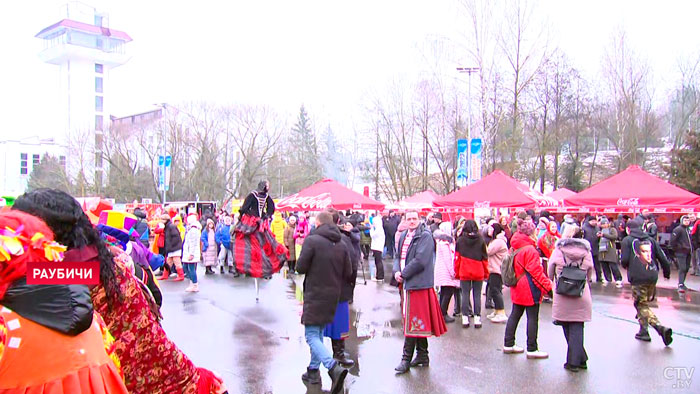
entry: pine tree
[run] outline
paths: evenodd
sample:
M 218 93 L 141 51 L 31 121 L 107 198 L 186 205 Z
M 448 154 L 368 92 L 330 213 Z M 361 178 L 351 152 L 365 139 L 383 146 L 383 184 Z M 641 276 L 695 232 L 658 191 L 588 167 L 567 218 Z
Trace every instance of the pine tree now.
M 685 142 L 682 146 L 671 153 L 671 162 L 669 166 L 665 167 L 666 172 L 669 174 L 671 182 L 685 189 L 700 195 L 700 131 L 691 131 L 686 135 Z
M 59 159 L 48 154 L 45 154 L 38 165 L 34 167 L 30 175 L 27 186 L 27 191 L 34 190 L 40 188 L 52 188 L 61 190 L 67 192 L 72 192 L 72 185 L 66 173 L 65 166 L 60 163 Z
M 316 135 L 312 128 L 311 121 L 303 105 L 302 104 L 296 123 L 292 128 L 292 132 L 289 141 L 290 162 L 289 185 L 290 192 L 295 192 L 312 184 L 322 178 L 323 173 Z

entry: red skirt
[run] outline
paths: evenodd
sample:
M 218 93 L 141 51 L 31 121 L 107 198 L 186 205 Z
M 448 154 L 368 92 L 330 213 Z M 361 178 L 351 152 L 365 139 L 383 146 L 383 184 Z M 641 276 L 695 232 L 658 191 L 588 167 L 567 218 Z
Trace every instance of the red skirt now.
M 277 242 L 274 236 L 267 225 L 261 222 L 260 218 L 245 214 L 241 219 L 234 229 L 234 236 L 231 241 L 231 247 L 233 254 L 234 263 L 238 272 L 243 273 L 255 278 L 268 277 L 277 272 L 282 268 L 287 258 L 287 248 Z
M 438 299 L 433 288 L 425 289 L 404 291 L 402 285 L 400 285 L 401 302 L 404 333 L 405 337 L 422 337 L 439 336 L 448 331 L 441 310 Z

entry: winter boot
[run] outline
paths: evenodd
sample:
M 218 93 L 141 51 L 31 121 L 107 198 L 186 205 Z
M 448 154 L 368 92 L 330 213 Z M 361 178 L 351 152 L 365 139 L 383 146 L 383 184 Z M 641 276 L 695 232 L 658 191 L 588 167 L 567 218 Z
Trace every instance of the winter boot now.
M 163 273 L 161 277 L 157 279 L 162 281 L 164 280 L 167 280 L 169 278 L 170 272 L 168 268 L 169 267 L 163 266 Z
M 332 381 L 331 394 L 338 394 L 342 392 L 344 385 L 344 381 L 348 373 L 348 369 L 345 368 L 338 363 L 334 363 L 336 364 L 328 371 L 328 373 Z
M 469 316 L 467 315 L 462 315 L 462 327 L 464 328 L 468 328 L 470 324 L 469 320 Z
M 403 352 L 401 361 L 399 365 L 395 368 L 396 374 L 402 374 L 408 372 L 410 369 L 411 360 L 413 356 L 414 350 L 416 346 L 417 338 L 406 337 L 404 341 Z
M 639 340 L 649 342 L 651 341 L 651 337 L 650 337 L 648 332 L 647 327 L 644 326 L 640 324 L 640 328 L 639 333 L 635 334 L 635 338 Z
M 182 268 L 176 268 L 177 274 L 179 276 L 172 281 L 182 281 L 185 279 L 184 274 L 184 272 Z
M 210 266 L 207 266 L 205 271 L 205 275 L 209 275 L 214 274 L 214 272 Z
M 418 338 L 416 346 L 417 350 L 416 356 L 410 364 L 411 367 L 429 367 L 428 343 L 427 338 Z
M 319 369 L 313 369 L 307 368 L 307 372 L 303 373 L 301 378 L 303 382 L 310 384 L 321 384 L 321 378 Z
M 659 325 L 652 326 L 662 338 L 665 346 L 669 346 L 672 342 L 672 329 L 670 328 Z
M 220 274 L 224 274 L 225 273 L 224 268 L 224 266 L 221 266 L 220 269 Z
M 350 359 L 348 354 L 345 351 L 345 341 L 341 339 L 341 340 L 332 339 L 333 358 L 337 360 L 340 364 L 346 367 L 351 367 L 355 364 L 354 360 Z

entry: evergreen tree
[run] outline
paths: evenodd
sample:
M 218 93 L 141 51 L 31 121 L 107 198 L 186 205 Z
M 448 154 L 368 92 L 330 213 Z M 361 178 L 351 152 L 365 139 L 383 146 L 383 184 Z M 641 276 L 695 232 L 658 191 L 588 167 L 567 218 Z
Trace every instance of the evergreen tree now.
M 48 154 L 45 154 L 38 165 L 33 168 L 28 181 L 27 191 L 31 191 L 40 188 L 52 188 L 61 190 L 70 193 L 72 192 L 73 187 L 67 175 L 65 166 L 60 163 L 59 159 Z
M 312 128 L 311 121 L 303 105 L 302 104 L 296 123 L 292 128 L 292 132 L 289 140 L 290 164 L 288 191 L 294 193 L 314 183 L 322 178 L 323 173 L 317 141 L 315 133 Z
M 669 174 L 671 182 L 696 194 L 700 194 L 700 132 L 696 131 L 691 131 L 686 135 L 685 142 L 681 147 L 671 152 L 671 162 L 669 166 L 665 167 L 666 172 Z

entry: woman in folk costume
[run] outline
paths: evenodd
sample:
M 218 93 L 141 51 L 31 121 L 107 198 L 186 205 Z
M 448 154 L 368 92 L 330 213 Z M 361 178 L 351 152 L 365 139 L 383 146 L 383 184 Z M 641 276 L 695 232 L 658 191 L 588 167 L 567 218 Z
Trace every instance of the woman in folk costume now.
M 399 284 L 403 322 L 403 329 L 405 338 L 401 362 L 395 369 L 397 374 L 405 373 L 412 367 L 429 365 L 428 348 L 428 337 L 442 335 L 447 329 L 437 297 L 434 290 L 434 268 L 435 244 L 432 234 L 425 224 L 420 223 L 417 211 L 407 211 L 406 218 L 408 229 L 401 234 L 399 241 L 398 257 L 394 262 L 393 270 L 395 279 Z M 415 348 L 417 353 L 415 360 L 411 361 Z
M 111 360 L 106 350 L 110 349 L 109 335 L 99 315 L 93 312 L 88 285 L 26 285 L 27 262 L 44 263 L 50 267 L 52 262 L 61 261 L 65 247 L 53 241 L 53 232 L 40 219 L 22 212 L 9 210 L 0 213 L 0 316 L 0 393 L 70 394 L 77 393 L 95 394 L 124 393 L 128 392 L 117 367 L 118 359 Z
M 197 368 L 187 356 L 168 338 L 159 322 L 159 310 L 153 299 L 135 276 L 129 266 L 132 262 L 129 256 L 116 247 L 107 247 L 98 232 L 91 224 L 77 201 L 65 192 L 53 189 L 38 189 L 18 197 L 14 209 L 37 215 L 44 220 L 55 234 L 56 240 L 67 246 L 64 260 L 76 262 L 98 261 L 100 266 L 100 284 L 91 288 L 90 294 L 94 308 L 103 318 L 115 340 L 115 352 L 120 360 L 126 386 L 130 393 L 158 394 L 173 393 L 197 394 L 202 393 L 221 393 L 225 391 L 222 381 L 211 372 L 203 368 Z
M 275 212 L 274 200 L 268 195 L 269 181 L 261 181 L 256 189 L 246 197 L 240 210 L 240 220 L 234 229 L 231 243 L 236 269 L 239 273 L 244 273 L 255 278 L 269 278 L 281 269 L 286 259 L 287 249 L 276 241 L 275 237 L 270 230 L 269 220 Z

